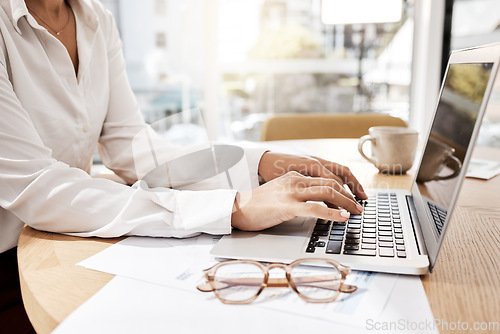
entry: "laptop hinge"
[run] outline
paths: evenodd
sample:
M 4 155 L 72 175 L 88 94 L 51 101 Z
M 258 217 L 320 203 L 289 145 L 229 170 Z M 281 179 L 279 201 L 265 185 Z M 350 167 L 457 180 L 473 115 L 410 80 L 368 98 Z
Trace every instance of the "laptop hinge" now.
M 416 242 L 418 252 L 421 256 L 423 254 L 421 249 L 421 245 L 426 246 L 423 242 L 423 238 L 421 234 L 420 227 L 415 225 L 418 221 L 418 218 L 412 196 L 410 195 L 406 195 L 406 200 L 409 212 L 410 220 L 412 227 L 413 232 Z

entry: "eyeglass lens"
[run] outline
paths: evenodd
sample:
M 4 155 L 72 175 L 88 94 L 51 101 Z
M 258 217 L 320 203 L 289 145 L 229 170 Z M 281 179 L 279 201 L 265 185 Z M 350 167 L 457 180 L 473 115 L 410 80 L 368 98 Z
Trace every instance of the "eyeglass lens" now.
M 231 263 L 219 267 L 215 273 L 214 277 L 215 289 L 220 298 L 222 298 L 228 301 L 243 301 L 251 298 L 255 296 L 261 288 L 265 275 L 261 268 L 254 264 L 248 263 Z
M 326 300 L 336 297 L 339 293 L 342 276 L 337 268 L 330 264 L 320 263 L 311 261 L 309 262 L 304 262 L 300 265 L 294 266 L 291 270 L 290 275 L 291 279 L 299 293 L 308 298 L 315 300 Z M 321 264 L 322 268 L 317 266 Z

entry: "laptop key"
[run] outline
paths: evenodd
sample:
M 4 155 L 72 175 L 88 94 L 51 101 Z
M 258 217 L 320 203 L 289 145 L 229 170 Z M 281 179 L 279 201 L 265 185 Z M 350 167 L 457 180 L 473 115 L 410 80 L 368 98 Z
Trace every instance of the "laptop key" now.
M 401 258 L 406 258 L 406 252 L 404 251 L 397 251 L 397 256 Z
M 398 251 L 405 251 L 405 246 L 403 245 L 396 245 L 397 252 Z
M 379 247 L 392 248 L 394 247 L 392 242 L 379 242 Z
M 345 225 L 333 225 L 332 230 L 342 230 L 342 231 L 346 228 Z
M 353 245 L 347 244 L 344 246 L 344 250 L 357 250 L 359 249 L 359 245 L 355 244 L 357 245 Z
M 367 249 L 374 250 L 376 249 L 376 245 L 374 244 L 363 243 L 361 246 L 362 249 Z
M 321 225 L 326 225 L 330 226 L 332 222 L 330 220 L 318 219 L 316 222 L 316 226 Z
M 324 252 L 331 254 L 340 254 L 342 246 L 342 242 L 340 241 L 336 241 L 330 240 L 327 245 L 326 251 Z
M 329 232 L 327 231 L 313 231 L 312 235 L 315 236 L 328 236 L 329 234 Z
M 392 248 L 379 248 L 379 256 L 384 257 L 394 257 L 394 252 Z
M 362 241 L 363 244 L 376 244 L 376 239 L 373 239 L 363 238 Z
M 359 244 L 360 240 L 361 239 L 353 238 L 346 238 L 345 243 L 346 244 Z
M 314 231 L 326 231 L 330 229 L 330 225 L 324 224 L 318 224 L 314 227 Z
M 306 252 L 309 253 L 314 253 L 315 251 L 315 247 L 309 246 L 308 248 L 307 246 Z
M 343 239 L 343 235 L 330 235 L 329 238 L 329 240 L 338 241 L 342 241 Z
M 392 237 L 384 236 L 379 236 L 379 241 L 386 242 L 391 242 L 393 241 Z
M 362 249 L 360 250 L 346 250 L 345 249 L 344 254 L 348 255 L 352 255 L 369 256 L 376 256 L 376 250 Z

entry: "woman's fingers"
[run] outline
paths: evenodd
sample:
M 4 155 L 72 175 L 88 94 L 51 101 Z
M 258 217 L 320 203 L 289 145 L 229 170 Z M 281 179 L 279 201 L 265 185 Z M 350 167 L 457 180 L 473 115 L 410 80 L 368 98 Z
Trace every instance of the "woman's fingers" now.
M 338 207 L 343 208 L 352 213 L 358 214 L 362 212 L 362 207 L 356 202 L 342 194 L 333 188 L 328 186 L 313 186 L 306 188 L 302 189 L 297 195 L 298 199 L 303 202 L 310 201 L 320 201 L 332 204 L 334 206 Z
M 291 172 L 287 174 L 294 178 L 295 178 L 295 185 L 298 186 L 308 187 L 317 186 L 326 186 L 331 187 L 349 199 L 354 203 L 356 203 L 355 198 L 340 184 L 336 181 L 329 178 L 313 177 L 305 177 L 300 174 Z M 330 199 L 326 201 L 331 202 Z
M 361 199 L 366 199 L 368 198 L 361 184 L 360 183 L 348 167 L 316 157 L 313 157 L 316 159 L 327 169 L 338 177 L 342 179 L 342 183 L 347 185 L 354 195 Z
M 301 163 L 297 166 L 302 166 L 296 170 L 303 175 L 314 177 L 328 178 L 336 180 L 338 183 L 343 184 L 344 182 L 342 178 L 338 176 L 333 173 L 327 168 L 316 158 L 306 157 L 301 157 Z
M 352 173 L 349 168 L 317 157 L 311 157 L 290 155 L 270 152 L 266 152 L 262 157 L 259 166 L 259 173 L 266 182 L 285 174 L 286 172 L 295 171 L 306 176 L 316 177 L 335 180 L 339 185 L 343 186 L 347 184 L 352 193 L 360 199 L 366 199 L 367 197 L 360 183 Z
M 347 221 L 350 215 L 348 211 L 342 210 L 331 209 L 317 203 L 300 203 L 297 209 L 298 211 L 297 216 L 313 217 L 340 222 Z
M 299 216 L 309 216 L 337 221 L 346 221 L 349 217 L 349 213 L 358 214 L 362 212 L 362 208 L 354 199 L 351 193 L 347 190 L 333 178 L 311 177 L 302 175 L 295 170 L 270 181 L 263 185 L 250 191 L 239 193 L 235 200 L 234 211 L 232 215 L 232 226 L 244 230 L 262 230 Z M 326 205 L 316 202 L 324 202 Z

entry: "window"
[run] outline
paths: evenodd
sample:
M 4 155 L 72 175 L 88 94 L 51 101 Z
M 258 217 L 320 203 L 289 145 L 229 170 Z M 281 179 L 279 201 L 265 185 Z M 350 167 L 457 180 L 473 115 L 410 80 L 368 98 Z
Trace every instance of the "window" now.
M 191 107 L 200 106 L 206 118 L 217 114 L 218 122 L 213 123 L 219 138 L 242 140 L 258 140 L 262 123 L 269 115 L 281 113 L 341 113 L 370 111 L 393 114 L 407 120 L 409 115 L 409 94 L 413 32 L 413 0 L 404 1 L 402 20 L 395 23 L 337 25 L 323 24 L 321 18 L 321 0 L 187 0 L 183 1 L 165 0 L 102 0 L 115 15 L 121 33 L 130 81 L 139 101 L 146 120 L 150 122 Z M 210 70 L 216 71 L 217 79 L 212 77 Z M 209 40 L 213 34 L 216 40 Z
M 493 43 L 500 41 L 500 2 L 496 0 L 455 0 L 453 4 L 451 38 L 451 49 L 453 50 L 466 48 Z M 479 145 L 500 147 L 500 79 L 497 79 L 488 107 L 482 126 L 478 140 Z
M 156 47 L 161 48 L 166 48 L 167 46 L 167 40 L 166 33 L 164 32 L 158 32 L 156 35 Z
M 155 13 L 158 15 L 165 15 L 167 11 L 167 4 L 166 0 L 155 0 Z
M 259 140 L 260 125 L 270 114 L 315 112 L 322 113 L 340 113 L 369 111 L 393 114 L 408 120 L 409 106 L 409 87 L 411 79 L 412 38 L 413 34 L 412 1 L 407 1 L 402 20 L 396 23 L 333 25 L 322 24 L 321 0 L 297 0 L 289 1 L 269 0 L 257 1 L 235 0 L 220 0 L 219 33 L 219 56 L 225 112 L 226 117 L 230 118 L 230 133 L 234 139 Z

